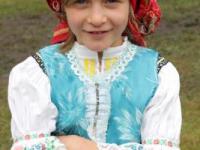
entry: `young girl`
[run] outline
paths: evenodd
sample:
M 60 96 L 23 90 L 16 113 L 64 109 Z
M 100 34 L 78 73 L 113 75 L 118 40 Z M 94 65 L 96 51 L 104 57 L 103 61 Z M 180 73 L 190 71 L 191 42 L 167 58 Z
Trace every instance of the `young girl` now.
M 12 114 L 11 128 L 14 142 L 11 150 L 98 150 L 178 150 L 181 125 L 181 112 L 179 96 L 179 76 L 173 65 L 162 57 L 154 50 L 149 49 L 145 47 L 146 44 L 143 38 L 146 34 L 153 32 L 159 21 L 160 17 L 160 10 L 155 0 L 53 0 L 49 0 L 48 4 L 56 13 L 59 17 L 61 22 L 57 28 L 52 41 L 53 45 L 41 49 L 35 54 L 13 68 L 10 75 L 8 96 L 10 109 Z

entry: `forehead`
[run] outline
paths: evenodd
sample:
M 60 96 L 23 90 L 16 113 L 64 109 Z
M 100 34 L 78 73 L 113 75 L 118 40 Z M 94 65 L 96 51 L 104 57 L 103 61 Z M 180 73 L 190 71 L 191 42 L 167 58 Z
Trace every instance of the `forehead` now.
M 89 2 L 96 1 L 102 1 L 103 2 L 108 0 L 63 0 L 63 3 L 66 4 L 71 4 L 78 1 L 91 1 Z M 129 1 L 127 0 L 120 0 L 123 1 Z

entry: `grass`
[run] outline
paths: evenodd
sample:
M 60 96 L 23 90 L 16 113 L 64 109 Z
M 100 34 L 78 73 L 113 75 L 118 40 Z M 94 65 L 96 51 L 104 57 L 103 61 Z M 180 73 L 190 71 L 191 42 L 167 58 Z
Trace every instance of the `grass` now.
M 38 14 L 42 13 L 46 11 L 48 6 L 46 5 L 46 1 L 44 0 L 27 0 L 29 1 L 21 0 L 0 0 L 0 18 L 5 17 L 13 17 L 24 14 L 30 14 L 28 15 L 34 14 Z
M 200 144 L 200 99 L 199 101 L 200 93 L 200 84 L 199 80 L 200 74 L 200 50 L 199 52 L 200 44 L 200 32 L 199 28 L 200 24 L 200 11 L 197 7 L 200 6 L 200 0 L 187 1 L 189 0 L 180 0 L 176 1 L 172 0 L 165 1 L 163 0 L 159 0 L 163 13 L 161 24 L 157 32 L 147 38 L 149 42 L 149 46 L 158 49 L 160 53 L 173 63 L 176 67 L 180 74 L 181 84 L 181 96 L 183 119 L 183 124 L 181 138 L 181 150 L 199 150 Z M 1 42 L 0 47 L 0 150 L 5 150 L 9 149 L 11 143 L 10 128 L 10 115 L 7 102 L 7 85 L 9 70 L 17 63 L 21 61 L 39 48 L 47 45 L 51 36 L 51 30 L 57 21 L 55 20 L 49 11 L 44 1 L 38 0 L 30 0 L 26 1 L 22 0 L 0 0 L 0 32 L 3 33 L 0 37 Z
M 193 18 L 197 18 L 199 17 L 198 13 L 200 13 L 199 7 L 200 5 L 200 1 L 196 0 L 195 0 L 192 2 L 191 2 L 187 0 L 179 0 L 173 1 L 175 0 L 169 0 L 166 2 L 163 0 L 158 0 L 161 6 L 163 11 L 163 15 L 166 21 L 169 21 L 171 23 L 178 23 L 180 20 L 185 19 L 189 17 L 194 14 L 194 12 L 198 15 L 191 17 Z
M 177 1 L 169 0 L 166 2 L 160 0 L 161 7 L 163 11 L 163 20 L 161 24 L 160 28 L 157 33 L 150 37 L 149 36 L 150 46 L 158 48 L 161 54 L 174 63 L 180 74 L 181 84 L 181 100 L 182 106 L 183 122 L 181 138 L 181 150 L 187 150 L 189 149 L 194 150 L 198 150 L 200 146 L 200 129 L 199 125 L 200 121 L 200 99 L 199 101 L 200 93 L 200 84 L 199 80 L 200 74 L 200 50 L 199 52 L 200 44 L 200 32 L 199 28 L 200 22 L 199 18 L 200 16 L 199 9 L 196 8 L 200 5 L 200 1 L 195 0 L 191 3 L 190 1 L 182 0 Z
M 0 94 L 0 119 L 1 117 L 0 122 L 0 150 L 8 150 L 10 146 L 11 142 L 10 127 L 10 114 L 8 110 L 8 105 L 6 101 L 7 97 L 6 94 L 7 96 L 7 82 L 6 80 L 2 81 L 1 79 Z

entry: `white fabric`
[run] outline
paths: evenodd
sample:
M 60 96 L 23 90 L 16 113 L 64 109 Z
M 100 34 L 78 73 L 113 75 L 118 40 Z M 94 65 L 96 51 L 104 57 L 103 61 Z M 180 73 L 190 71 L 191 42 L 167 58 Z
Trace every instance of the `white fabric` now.
M 58 138 L 51 136 L 49 137 L 39 138 L 28 140 L 22 140 L 18 142 L 17 142 L 12 146 L 11 150 L 47 150 L 45 149 L 52 150 L 66 150 L 66 149 L 65 145 L 60 142 Z
M 87 58 L 92 59 L 96 59 L 98 62 L 98 54 L 94 51 L 92 51 L 83 45 L 82 45 L 77 42 L 76 41 L 72 49 L 74 49 L 78 57 L 82 59 Z M 124 49 L 125 51 L 126 47 L 127 49 L 128 39 L 127 37 L 124 37 L 124 43 L 123 41 L 122 45 L 110 48 L 105 49 L 103 52 L 103 56 L 102 58 L 103 60 L 107 58 L 113 57 L 120 56 Z
M 134 56 L 136 52 L 137 46 L 130 43 L 127 39 L 127 37 L 125 37 L 122 45 L 115 47 L 109 48 L 105 50 L 104 49 L 103 56 L 101 62 L 101 67 L 99 72 L 99 59 L 97 53 L 88 49 L 88 48 L 84 46 L 79 44 L 76 42 L 70 51 L 67 55 L 68 58 L 72 69 L 79 78 L 82 81 L 87 84 L 94 84 L 99 82 L 111 82 L 117 78 L 125 68 L 127 64 L 131 61 Z M 96 70 L 96 74 L 92 77 L 88 76 L 84 71 L 84 59 L 94 59 L 95 61 Z M 109 58 L 119 58 L 116 65 L 115 66 L 110 68 L 109 71 L 105 71 L 105 60 Z M 116 51 L 113 50 L 117 49 L 116 50 Z
M 23 62 L 19 64 L 11 71 L 9 79 L 8 96 L 8 100 L 10 108 L 12 115 L 11 125 L 11 129 L 13 140 L 15 140 L 20 137 L 24 137 L 26 135 L 34 135 L 34 134 L 38 135 L 42 133 L 45 134 L 49 134 L 55 130 L 55 126 L 57 113 L 57 110 L 50 100 L 50 84 L 48 79 L 46 75 L 42 71 L 39 66 L 31 56 Z M 45 138 L 41 138 L 30 140 L 24 141 L 22 140 L 13 144 L 11 149 L 14 150 L 20 147 L 26 147 L 30 148 L 34 146 L 39 146 L 37 144 L 42 144 L 47 145 L 46 140 L 50 140 L 53 138 L 55 138 L 56 145 L 55 146 L 55 150 L 64 150 L 65 148 L 55 137 L 49 137 Z
M 179 76 L 176 70 L 172 64 L 170 63 L 169 63 L 161 69 L 159 73 L 159 85 L 157 90 L 153 98 L 146 109 L 144 113 L 143 124 L 142 122 L 141 132 L 142 138 L 143 140 L 150 139 L 166 139 L 178 144 L 180 143 L 179 139 L 181 123 L 182 122 L 181 111 L 179 95 L 180 84 L 179 81 Z
M 89 123 L 89 125 L 87 129 L 90 139 L 100 142 L 105 142 L 106 140 L 106 135 L 109 117 L 110 115 L 111 99 L 109 91 L 109 85 L 99 85 L 99 93 L 98 110 L 98 114 L 96 114 L 97 104 L 96 104 L 97 102 L 95 96 L 96 98 L 96 89 L 95 85 L 91 84 L 84 86 L 86 92 L 85 97 L 87 109 L 86 113 L 86 117 Z M 94 124 L 96 124 L 96 127 L 94 127 Z
M 39 66 L 33 58 L 29 57 L 23 62 L 14 67 L 10 73 L 8 95 L 9 104 L 12 115 L 11 127 L 13 140 L 21 136 L 29 134 L 50 133 L 55 130 L 55 126 L 57 113 L 57 109 L 51 101 L 50 96 L 50 84 L 47 76 L 43 72 Z M 158 77 L 159 77 L 159 85 L 157 90 L 154 96 L 144 112 L 143 121 L 141 130 L 142 140 L 155 139 L 166 139 L 176 143 L 178 146 L 179 140 L 181 124 L 181 112 L 179 96 L 179 76 L 176 70 L 172 64 L 169 63 L 160 70 Z M 120 146 L 114 144 L 98 143 L 98 148 L 101 150 L 121 150 L 125 148 L 126 150 L 130 149 L 122 145 Z M 176 150 L 179 148 L 152 144 L 144 144 L 142 149 L 149 150 Z M 28 144 L 31 141 L 26 141 Z
M 99 66 L 99 61 L 98 54 L 94 51 L 92 51 L 83 45 L 81 45 L 78 43 L 76 41 L 72 49 L 76 55 L 79 59 L 79 63 L 82 68 L 83 68 L 84 64 L 84 62 L 83 60 L 87 58 L 87 59 L 91 59 L 95 60 L 96 72 L 96 74 L 100 74 L 105 72 L 105 63 L 104 63 L 106 59 L 111 58 L 116 58 L 120 57 L 124 50 L 125 51 L 127 48 L 127 46 L 129 42 L 127 37 L 124 37 L 124 41 L 121 46 L 114 47 L 107 49 L 105 49 L 103 53 L 102 60 L 101 69 Z

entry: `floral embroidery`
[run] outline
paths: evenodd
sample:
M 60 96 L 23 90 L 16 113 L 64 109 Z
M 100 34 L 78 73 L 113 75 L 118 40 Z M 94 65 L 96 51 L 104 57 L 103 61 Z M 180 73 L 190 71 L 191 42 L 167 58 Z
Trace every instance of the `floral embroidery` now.
M 105 150 L 143 150 L 143 146 L 137 143 L 128 143 L 119 145 L 115 144 L 100 143 L 98 143 L 98 149 Z
M 13 149 L 16 150 L 23 150 L 24 148 L 24 147 L 20 145 L 18 146 L 17 146 Z
M 39 138 L 49 137 L 50 135 L 51 134 L 46 134 L 40 133 L 42 134 L 38 134 L 26 135 L 22 137 L 19 137 L 14 140 L 14 142 L 18 142 L 24 140 L 29 140 Z
M 44 138 L 44 141 L 42 142 L 37 143 L 29 145 L 25 145 L 21 144 L 15 146 L 13 150 L 55 150 L 56 147 L 59 146 L 58 139 L 57 141 L 55 137 L 44 137 L 48 135 L 42 134 L 41 134 L 36 137 L 38 138 Z M 32 136 L 28 135 L 23 138 L 25 140 L 30 140 Z
M 163 139 L 146 139 L 148 140 L 144 140 L 143 139 L 142 144 L 153 144 L 157 145 L 155 144 L 162 145 L 163 145 L 171 147 L 175 147 L 179 146 L 175 143 L 169 140 Z

